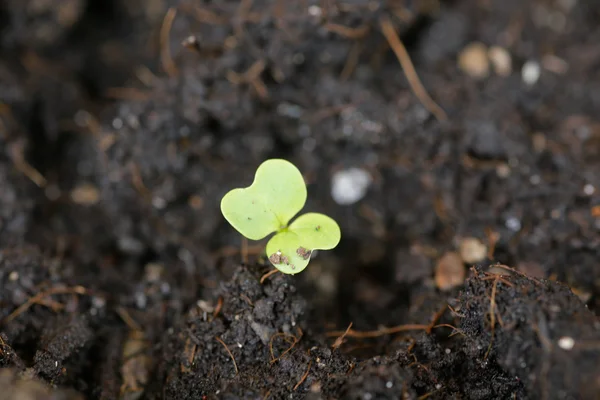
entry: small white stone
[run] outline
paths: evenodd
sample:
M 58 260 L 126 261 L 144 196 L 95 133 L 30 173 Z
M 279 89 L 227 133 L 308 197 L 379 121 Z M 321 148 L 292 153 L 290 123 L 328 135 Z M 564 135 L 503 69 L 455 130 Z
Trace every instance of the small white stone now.
M 319 17 L 322 15 L 322 11 L 321 7 L 314 5 L 310 6 L 308 9 L 309 16 L 310 15 L 314 17 Z
M 510 217 L 512 218 L 507 219 L 505 223 L 506 227 L 511 230 L 515 232 L 519 231 L 521 228 L 521 223 L 519 219 L 514 217 Z
M 539 79 L 541 75 L 541 67 L 539 63 L 535 61 L 530 60 L 523 65 L 521 73 L 523 82 L 530 86 L 535 84 Z
M 534 185 L 538 185 L 541 181 L 541 177 L 538 175 L 532 175 L 530 178 L 530 183 Z
M 124 124 L 123 125 L 123 120 L 119 118 L 114 118 L 112 122 L 112 125 L 114 129 L 118 130 L 122 128 Z
M 391 389 L 393 386 L 393 382 L 389 381 L 387 382 L 386 383 L 386 388 Z
M 12 271 L 9 275 L 9 281 L 11 281 L 13 282 L 19 279 L 19 273 L 16 271 Z
M 340 171 L 334 174 L 332 178 L 332 183 L 331 194 L 335 202 L 341 205 L 348 205 L 356 203 L 364 197 L 372 181 L 371 175 L 365 170 L 358 168 L 351 168 L 349 169 Z
M 570 350 L 574 349 L 575 341 L 572 337 L 564 336 L 558 340 L 558 346 L 564 350 Z
M 447 348 L 446 347 L 445 352 L 446 354 L 450 354 L 451 353 L 451 349 Z
M 164 199 L 160 197 L 157 196 L 152 198 L 152 204 L 155 208 L 160 209 L 164 209 L 167 205 L 167 201 Z
M 590 196 L 594 194 L 595 192 L 595 188 L 594 186 L 590 184 L 586 184 L 583 189 L 584 194 L 588 196 Z

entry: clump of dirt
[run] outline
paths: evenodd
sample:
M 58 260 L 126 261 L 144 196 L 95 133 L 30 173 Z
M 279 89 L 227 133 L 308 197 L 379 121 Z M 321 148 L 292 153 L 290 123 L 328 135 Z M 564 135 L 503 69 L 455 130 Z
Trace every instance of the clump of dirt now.
M 468 280 L 456 303 L 456 312 L 460 317 L 460 329 L 470 350 L 469 356 L 490 363 L 496 363 L 509 375 L 521 381 L 531 398 L 549 399 L 554 398 L 594 398 L 600 391 L 600 367 L 597 362 L 600 352 L 598 341 L 600 337 L 600 320 L 563 284 L 542 279 L 531 278 L 509 269 L 496 270 L 493 274 L 479 268 L 474 270 L 474 276 Z

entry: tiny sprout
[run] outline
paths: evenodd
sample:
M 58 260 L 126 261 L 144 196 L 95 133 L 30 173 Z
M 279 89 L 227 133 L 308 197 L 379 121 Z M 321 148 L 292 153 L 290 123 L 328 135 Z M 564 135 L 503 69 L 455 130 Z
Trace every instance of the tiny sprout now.
M 282 159 L 271 159 L 261 163 L 256 172 L 254 181 L 250 187 L 233 189 L 224 196 L 221 202 L 221 211 L 225 218 L 239 233 L 251 240 L 261 240 L 272 233 L 276 234 L 267 242 L 266 251 L 269 261 L 283 273 L 294 274 L 303 271 L 309 263 L 313 250 L 328 250 L 336 247 L 340 240 L 341 234 L 338 224 L 331 218 L 323 214 L 315 213 L 307 213 L 300 216 L 290 223 L 291 219 L 304 207 L 307 196 L 306 184 L 299 170 L 291 163 Z

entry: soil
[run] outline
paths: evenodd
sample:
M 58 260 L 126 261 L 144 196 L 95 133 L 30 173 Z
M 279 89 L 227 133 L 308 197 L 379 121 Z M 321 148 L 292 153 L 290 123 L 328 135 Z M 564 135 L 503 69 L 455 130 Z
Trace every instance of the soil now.
M 70 0 L 61 2 L 8 0 L 0 5 L 0 362 L 0 399 L 482 399 L 600 399 L 600 139 L 599 10 L 592 1 L 509 0 L 465 1 L 284 1 Z M 265 242 L 246 244 L 220 214 L 219 201 L 228 190 L 249 185 L 260 162 L 273 157 L 289 159 L 304 173 L 310 195 L 305 209 L 328 214 L 339 222 L 343 238 L 337 249 L 317 253 L 306 270 L 292 277 L 278 273 L 260 280 L 271 269 L 262 252 Z M 331 193 L 333 175 L 348 168 L 363 168 L 373 177 L 365 196 L 352 205 L 337 205 Z M 498 46 L 508 52 L 510 70 L 464 69 L 462 50 Z M 391 21 L 429 95 L 443 110 L 441 114 L 414 94 L 410 68 L 401 66 L 385 33 Z

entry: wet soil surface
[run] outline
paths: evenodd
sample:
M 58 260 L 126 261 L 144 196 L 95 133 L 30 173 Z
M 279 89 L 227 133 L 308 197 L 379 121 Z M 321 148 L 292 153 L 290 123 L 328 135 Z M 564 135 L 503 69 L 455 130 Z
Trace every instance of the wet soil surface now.
M 599 8 L 591 1 L 297 1 L 69 0 L 61 2 L 8 0 L 0 5 L 0 374 L 1 399 L 286 399 L 597 399 L 600 395 L 600 158 Z M 275 156 L 293 161 L 304 174 L 309 194 L 306 210 L 328 213 L 341 224 L 342 241 L 335 250 L 317 253 L 306 270 L 296 276 L 272 275 L 260 242 L 243 246 L 241 238 L 219 213 L 220 199 L 230 188 L 248 186 L 259 163 Z M 344 205 L 336 189 L 339 177 L 357 169 L 367 174 L 366 190 Z M 393 36 L 399 36 L 427 93 L 442 109 L 414 94 L 415 80 Z

